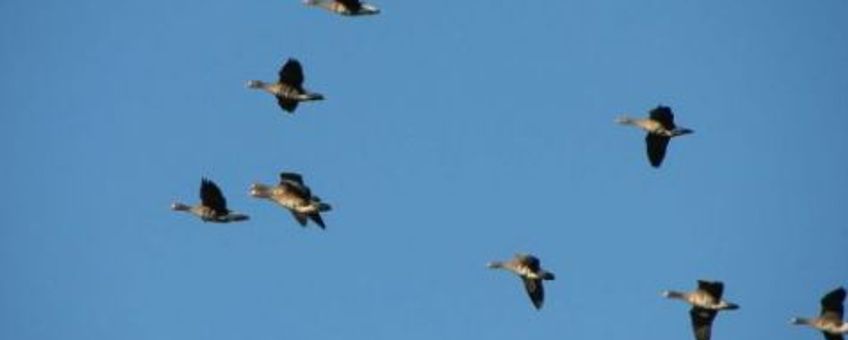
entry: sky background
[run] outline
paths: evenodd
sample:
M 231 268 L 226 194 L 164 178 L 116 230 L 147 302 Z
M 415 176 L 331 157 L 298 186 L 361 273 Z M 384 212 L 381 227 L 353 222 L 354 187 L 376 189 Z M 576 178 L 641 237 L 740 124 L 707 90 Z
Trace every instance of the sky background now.
M 691 290 L 699 278 L 726 281 L 725 296 L 743 309 L 718 315 L 712 339 L 822 339 L 817 331 L 787 325 L 793 315 L 818 315 L 821 295 L 848 282 L 848 132 L 848 2 L 839 0 L 799 1 L 594 0 L 590 1 L 378 1 L 382 15 L 352 19 L 302 5 L 298 0 L 225 1 L 0 0 L 0 185 L 0 206 L 0 337 L 4 339 L 493 339 L 692 339 L 687 305 L 659 297 L 663 289 Z M 282 208 L 246 195 L 251 182 L 274 183 L 280 170 L 301 172 L 314 191 L 335 208 L 324 217 L 329 229 L 301 228 Z M 653 170 L 646 160 L 642 131 L 613 124 L 619 114 L 641 116 L 659 103 L 673 107 L 677 123 L 697 132 L 672 141 L 662 168 Z M 307 88 L 326 94 L 326 101 L 301 105 L 294 116 L 284 114 L 270 95 L 244 88 L 249 79 L 275 80 L 279 65 L 290 56 L 302 60 Z M 558 279 L 547 284 L 547 300 L 541 312 L 533 309 L 517 277 L 484 268 L 486 261 L 510 258 L 514 252 L 533 252 Z M 202 175 L 219 183 L 232 209 L 252 215 L 249 223 L 213 225 L 167 209 L 174 200 L 195 204 Z

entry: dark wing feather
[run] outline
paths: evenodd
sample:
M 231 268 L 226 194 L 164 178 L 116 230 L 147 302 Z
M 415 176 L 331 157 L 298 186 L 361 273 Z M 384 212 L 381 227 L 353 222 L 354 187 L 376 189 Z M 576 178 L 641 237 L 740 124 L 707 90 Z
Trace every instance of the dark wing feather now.
M 362 3 L 358 0 L 335 0 L 339 3 L 340 3 L 346 7 L 349 11 L 354 12 L 358 12 L 362 7 Z
M 281 172 L 279 176 L 282 184 L 285 181 L 292 181 L 302 185 L 304 184 L 303 180 L 302 175 L 292 172 Z
M 226 201 L 219 187 L 213 182 L 207 179 L 203 178 L 201 183 L 200 194 L 202 205 L 209 207 L 217 213 L 221 215 L 227 215 L 229 212 L 226 206 Z
M 320 214 L 318 213 L 308 214 L 309 219 L 310 219 L 314 222 L 322 229 L 326 229 L 326 227 L 324 223 Z
M 278 104 L 283 110 L 287 112 L 292 113 L 294 112 L 298 105 L 298 101 L 293 100 L 285 98 L 280 96 L 276 96 Z
M 698 280 L 698 289 L 708 293 L 717 301 L 721 300 L 723 293 L 723 283 L 718 281 L 710 281 Z
M 529 268 L 532 272 L 537 273 L 540 271 L 540 262 L 538 258 L 532 255 L 524 255 L 519 257 L 519 262 L 523 265 Z
M 521 277 L 523 282 L 527 293 L 531 301 L 536 309 L 541 309 L 544 301 L 544 290 L 542 280 L 534 280 Z
M 287 60 L 287 61 L 279 71 L 278 73 L 279 77 L 279 82 L 296 88 L 301 91 L 304 80 L 303 70 L 301 65 L 298 60 L 291 58 Z
M 822 332 L 826 340 L 844 340 L 843 335 L 841 334 L 834 334 L 826 332 Z
M 665 129 L 670 130 L 674 130 L 675 128 L 674 119 L 672 111 L 669 107 L 663 106 L 659 106 L 650 111 L 650 118 L 660 123 Z
M 846 290 L 843 288 L 838 288 L 825 295 L 821 300 L 821 316 L 835 319 L 836 320 L 842 320 L 844 312 L 843 304 L 846 297 Z
M 709 340 L 711 336 L 711 329 L 712 323 L 718 311 L 704 309 L 696 307 L 694 307 L 690 310 L 690 314 L 693 330 L 696 340 Z
M 292 214 L 293 216 L 299 224 L 303 227 L 305 227 L 307 223 L 307 216 L 296 212 L 292 211 Z
M 646 141 L 647 153 L 650 164 L 654 167 L 659 167 L 662 163 L 666 153 L 667 146 L 671 138 L 668 137 L 648 133 L 645 139 Z

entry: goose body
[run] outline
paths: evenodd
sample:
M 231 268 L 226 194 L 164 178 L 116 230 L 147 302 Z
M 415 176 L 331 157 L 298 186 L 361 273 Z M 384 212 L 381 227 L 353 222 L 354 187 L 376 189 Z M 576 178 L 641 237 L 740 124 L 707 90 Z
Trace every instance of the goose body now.
M 380 10 L 373 5 L 365 3 L 358 0 L 303 0 L 305 5 L 319 7 L 344 16 L 362 16 L 379 14 Z
M 843 321 L 844 311 L 844 301 L 846 297 L 846 291 L 842 286 L 826 294 L 821 300 L 821 312 L 818 318 L 803 318 L 797 317 L 790 320 L 791 324 L 804 325 L 820 330 L 823 334 L 826 340 L 844 340 L 844 334 L 848 334 L 848 322 Z
M 193 206 L 191 206 L 178 202 L 172 203 L 171 209 L 177 211 L 184 211 L 192 214 L 198 217 L 205 222 L 227 223 L 232 222 L 244 221 L 250 219 L 247 215 L 231 212 L 227 207 L 226 201 L 220 189 L 215 183 L 210 180 L 203 178 L 201 182 L 200 195 L 201 203 Z
M 304 78 L 302 66 L 298 60 L 290 58 L 286 62 L 281 68 L 278 73 L 278 81 L 275 83 L 267 83 L 260 80 L 252 80 L 247 83 L 248 88 L 263 90 L 275 96 L 280 107 L 285 111 L 289 113 L 293 113 L 300 102 L 323 100 L 324 96 L 322 94 L 307 91 L 303 86 Z
M 674 122 L 674 116 L 670 108 L 665 106 L 659 106 L 650 111 L 648 118 L 632 118 L 624 116 L 616 119 L 619 124 L 635 126 L 647 132 L 646 139 L 645 137 L 648 158 L 650 163 L 653 167 L 659 167 L 662 163 L 665 156 L 667 147 L 670 140 L 675 137 L 693 133 L 693 130 L 685 128 L 677 127 Z
M 541 309 L 544 301 L 544 293 L 543 280 L 555 280 L 554 274 L 541 268 L 539 259 L 533 255 L 527 254 L 516 254 L 513 259 L 505 262 L 501 262 L 497 261 L 488 263 L 486 267 L 494 269 L 503 269 L 511 272 L 519 276 L 524 284 L 525 289 L 531 301 L 536 309 Z
M 681 300 L 692 306 L 690 310 L 690 316 L 695 337 L 696 340 L 709 340 L 711 336 L 711 328 L 714 320 L 719 311 L 740 309 L 738 305 L 722 299 L 723 289 L 723 283 L 718 281 L 711 281 L 699 280 L 697 290 L 690 292 L 664 291 L 662 295 L 667 298 Z
M 308 221 L 311 220 L 324 230 L 326 228 L 320 213 L 331 210 L 331 206 L 329 204 L 322 202 L 318 196 L 312 194 L 310 188 L 304 184 L 302 176 L 296 173 L 288 172 L 284 172 L 280 174 L 280 181 L 278 185 L 274 186 L 270 186 L 259 183 L 251 185 L 250 190 L 250 195 L 257 198 L 267 199 L 274 202 L 290 211 L 301 226 L 306 226 Z

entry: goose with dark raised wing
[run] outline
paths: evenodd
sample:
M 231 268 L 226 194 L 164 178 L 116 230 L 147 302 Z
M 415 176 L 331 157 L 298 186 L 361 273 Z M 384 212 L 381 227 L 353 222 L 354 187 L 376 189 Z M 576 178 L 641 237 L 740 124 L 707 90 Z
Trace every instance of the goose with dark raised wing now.
M 310 219 L 322 229 L 326 229 L 323 221 L 320 213 L 332 210 L 329 204 L 322 202 L 318 196 L 312 194 L 310 188 L 306 186 L 301 175 L 293 172 L 282 172 L 280 175 L 280 181 L 278 185 L 274 186 L 269 186 L 259 183 L 252 184 L 250 188 L 250 195 L 257 198 L 267 199 L 276 203 L 290 211 L 299 224 L 305 227 Z
M 530 254 L 522 254 L 520 253 L 515 255 L 513 259 L 505 262 L 489 262 L 486 267 L 494 269 L 502 269 L 507 270 L 519 276 L 532 303 L 536 309 L 541 309 L 543 305 L 545 295 L 543 284 L 543 280 L 555 280 L 554 274 L 541 268 L 540 261 L 538 258 Z
M 639 128 L 647 132 L 646 139 L 645 137 L 648 158 L 650 163 L 653 167 L 659 167 L 662 163 L 665 156 L 667 147 L 670 140 L 675 137 L 693 133 L 693 130 L 685 128 L 677 127 L 674 122 L 674 115 L 669 107 L 660 105 L 649 112 L 649 118 L 632 118 L 625 116 L 620 117 L 616 119 L 617 123 L 625 125 L 631 125 Z
M 319 7 L 344 16 L 362 16 L 379 14 L 380 10 L 373 5 L 362 2 L 358 0 L 304 0 L 304 5 Z
M 739 309 L 738 305 L 722 299 L 723 289 L 723 282 L 715 281 L 698 280 L 698 287 L 695 291 L 691 292 L 663 291 L 662 295 L 667 298 L 681 300 L 691 305 L 690 314 L 693 329 L 696 340 L 709 340 L 711 336 L 711 332 L 712 324 L 718 312 L 724 310 L 734 310 Z
M 197 205 L 191 206 L 178 202 L 172 203 L 171 209 L 177 211 L 184 211 L 192 214 L 198 217 L 205 222 L 227 223 L 232 222 L 244 221 L 250 219 L 247 215 L 231 212 L 227 207 L 226 200 L 218 186 L 210 180 L 202 178 L 200 190 L 200 195 L 201 203 Z
M 253 89 L 261 89 L 275 96 L 280 107 L 285 111 L 289 113 L 293 113 L 300 102 L 323 100 L 324 96 L 319 93 L 310 92 L 303 88 L 304 76 L 302 66 L 298 60 L 290 58 L 286 62 L 281 68 L 278 73 L 278 81 L 275 83 L 267 83 L 260 80 L 252 80 L 248 82 L 247 87 Z
M 848 322 L 843 321 L 844 307 L 844 301 L 846 297 L 846 288 L 840 287 L 826 294 L 821 300 L 821 311 L 819 317 L 813 318 L 805 318 L 797 317 L 790 320 L 791 324 L 804 325 L 820 330 L 823 334 L 826 340 L 844 340 L 844 334 L 848 334 Z

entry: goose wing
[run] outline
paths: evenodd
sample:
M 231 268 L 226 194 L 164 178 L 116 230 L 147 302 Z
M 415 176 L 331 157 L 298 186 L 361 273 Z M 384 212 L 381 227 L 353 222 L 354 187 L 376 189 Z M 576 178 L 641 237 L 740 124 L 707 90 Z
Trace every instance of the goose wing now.
M 656 121 L 660 123 L 665 129 L 670 130 L 675 130 L 674 117 L 672 111 L 669 107 L 660 105 L 651 110 L 649 114 L 651 119 Z
M 843 304 L 846 297 L 846 290 L 841 287 L 834 290 L 825 295 L 821 300 L 821 317 L 836 320 L 842 321 L 844 310 Z
M 714 298 L 717 303 L 722 298 L 723 292 L 723 283 L 719 281 L 714 281 L 698 280 L 698 290 L 705 292 Z
M 650 133 L 648 133 L 645 139 L 646 143 L 646 149 L 648 157 L 650 164 L 654 167 L 658 167 L 662 164 L 670 138 Z
M 302 90 L 302 85 L 304 81 L 304 77 L 302 67 L 299 61 L 293 58 L 289 58 L 279 71 L 278 73 L 279 77 L 279 82 L 296 88 L 299 90 Z
M 324 223 L 320 214 L 318 213 L 308 214 L 308 218 L 318 225 L 321 229 L 326 229 L 326 227 Z
M 304 185 L 302 175 L 292 172 L 281 172 L 279 176 L 280 178 L 281 183 L 285 182 L 286 181 L 291 181 L 297 183 L 301 185 Z
M 711 336 L 711 329 L 713 321 L 717 315 L 717 311 L 705 309 L 697 307 L 693 307 L 690 311 L 690 314 L 693 330 L 696 340 L 709 340 Z
M 357 0 L 335 0 L 339 3 L 340 3 L 351 12 L 357 12 L 362 8 L 362 4 L 361 1 Z
M 210 208 L 220 215 L 225 215 L 229 213 L 229 211 L 226 206 L 226 201 L 219 187 L 213 182 L 205 178 L 202 178 L 200 192 L 201 204 Z
M 530 279 L 522 277 L 525 289 L 532 303 L 536 309 L 541 309 L 544 301 L 544 289 L 543 284 L 541 279 Z
M 298 106 L 298 102 L 294 100 L 288 99 L 280 96 L 276 96 L 278 105 L 285 111 L 291 113 L 293 113 L 297 107 Z

